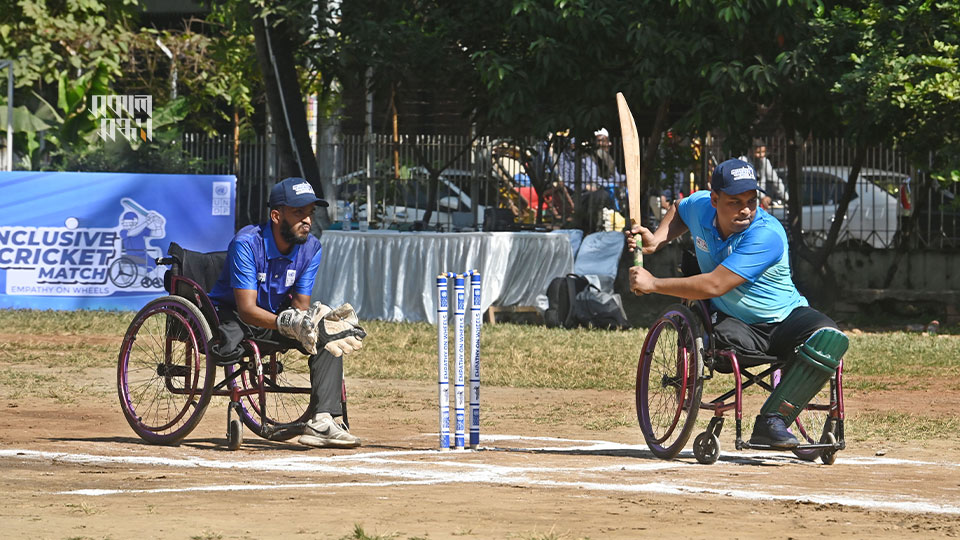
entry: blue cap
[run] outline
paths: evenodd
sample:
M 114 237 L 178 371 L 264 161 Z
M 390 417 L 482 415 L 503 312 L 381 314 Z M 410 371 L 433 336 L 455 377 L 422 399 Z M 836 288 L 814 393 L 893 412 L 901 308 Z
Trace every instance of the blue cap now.
M 269 206 L 273 208 L 281 206 L 287 206 L 297 208 L 315 203 L 319 206 L 325 207 L 329 206 L 327 202 L 317 197 L 311 184 L 302 178 L 291 177 L 283 180 L 275 184 L 271 190 L 269 201 Z
M 131 220 L 138 221 L 138 217 L 137 214 L 131 211 L 127 211 L 122 215 L 121 220 Z
M 748 162 L 738 159 L 730 159 L 718 165 L 714 170 L 711 181 L 711 190 L 718 191 L 730 195 L 736 195 L 748 191 L 755 190 L 760 191 L 758 184 L 754 167 Z

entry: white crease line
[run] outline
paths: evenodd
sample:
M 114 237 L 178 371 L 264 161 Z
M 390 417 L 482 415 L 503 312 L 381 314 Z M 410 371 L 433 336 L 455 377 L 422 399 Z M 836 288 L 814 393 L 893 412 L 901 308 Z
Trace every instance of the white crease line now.
M 439 484 L 480 483 L 537 487 L 566 487 L 599 491 L 634 492 L 685 495 L 692 494 L 710 494 L 748 500 L 778 500 L 838 505 L 918 513 L 960 514 L 960 507 L 921 500 L 904 501 L 905 495 L 894 495 L 901 500 L 893 501 L 882 498 L 859 498 L 829 494 L 820 494 L 789 496 L 757 491 L 720 489 L 661 483 L 621 484 L 590 482 L 563 482 L 546 479 L 530 478 L 530 474 L 579 470 L 568 468 L 538 468 L 509 467 L 468 463 L 454 463 L 459 470 L 443 473 L 438 466 L 451 464 L 419 461 L 399 463 L 417 467 L 409 470 L 385 467 L 371 467 L 323 464 L 324 458 L 293 458 L 286 460 L 227 462 L 197 458 L 179 459 L 58 453 L 23 450 L 0 450 L 0 456 L 24 459 L 43 459 L 84 464 L 95 463 L 115 463 L 160 465 L 195 468 L 303 471 L 348 475 L 386 476 L 406 479 L 393 482 L 310 484 L 287 484 L 288 489 L 374 485 Z M 223 486 L 201 486 L 186 488 L 162 488 L 155 490 L 74 490 L 63 494 L 99 495 L 133 493 L 167 493 L 185 491 L 216 491 L 230 488 Z M 243 485 L 244 490 L 269 489 L 280 489 L 284 487 Z M 390 460 L 376 459 L 381 464 L 397 464 Z M 359 461 L 364 454 L 355 454 Z M 674 462 L 678 467 L 686 464 Z
M 199 486 L 184 488 L 166 488 L 119 490 L 97 489 L 83 489 L 57 492 L 53 494 L 64 495 L 101 496 L 123 494 L 148 494 L 194 492 L 229 491 L 251 491 L 289 489 L 319 489 L 361 487 L 388 487 L 412 485 L 430 485 L 440 483 L 434 480 L 424 481 L 369 482 L 316 483 L 279 484 L 263 485 L 225 485 Z

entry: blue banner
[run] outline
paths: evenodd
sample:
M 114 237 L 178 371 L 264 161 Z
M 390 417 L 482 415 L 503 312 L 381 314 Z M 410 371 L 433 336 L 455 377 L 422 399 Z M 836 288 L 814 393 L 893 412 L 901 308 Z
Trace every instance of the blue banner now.
M 166 266 L 156 266 L 154 259 L 166 255 L 171 240 L 195 252 L 225 250 L 234 233 L 235 176 L 16 171 L 0 173 L 0 308 L 138 310 L 150 300 L 164 294 L 162 279 Z

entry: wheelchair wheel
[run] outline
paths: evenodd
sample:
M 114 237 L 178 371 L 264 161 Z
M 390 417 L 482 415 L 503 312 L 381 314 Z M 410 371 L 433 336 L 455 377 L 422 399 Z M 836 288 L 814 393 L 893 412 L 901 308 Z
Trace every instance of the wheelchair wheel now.
M 663 459 L 671 459 L 677 455 L 689 439 L 699 408 L 703 388 L 701 380 L 703 335 L 701 322 L 686 306 L 678 304 L 668 307 L 652 326 L 644 342 L 637 370 L 636 401 L 638 420 L 646 443 L 654 455 Z
M 790 428 L 801 444 L 811 444 L 826 442 L 828 435 L 835 438 L 833 431 L 835 423 L 831 419 L 829 410 L 825 410 L 837 401 L 831 397 L 836 393 L 835 378 L 831 378 L 830 382 L 811 400 L 810 405 L 815 405 L 817 409 L 804 409 Z M 823 456 L 824 449 L 794 449 L 793 453 L 800 459 L 807 461 L 815 461 Z
M 156 444 L 176 444 L 192 431 L 202 417 L 211 397 L 216 365 L 206 359 L 207 345 L 212 335 L 209 325 L 199 310 L 186 299 L 176 296 L 168 296 L 151 301 L 138 313 L 127 329 L 119 354 L 117 378 L 118 394 L 123 412 L 130 426 L 145 441 Z
M 245 425 L 257 434 L 266 434 L 268 439 L 279 441 L 287 440 L 302 433 L 302 423 L 308 419 L 311 394 L 309 357 L 294 349 L 262 358 L 266 404 L 266 417 L 262 415 L 258 393 L 245 396 L 240 400 L 240 417 Z M 244 390 L 257 388 L 256 374 L 246 369 L 232 382 Z M 226 367 L 228 377 L 238 366 L 232 365 Z

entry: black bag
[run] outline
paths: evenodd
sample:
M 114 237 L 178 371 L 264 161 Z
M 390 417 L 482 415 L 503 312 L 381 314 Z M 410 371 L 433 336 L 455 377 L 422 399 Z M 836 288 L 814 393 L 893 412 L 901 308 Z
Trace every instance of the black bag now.
M 620 295 L 612 292 L 603 291 L 592 284 L 588 285 L 576 295 L 573 307 L 573 316 L 579 324 L 609 330 L 613 329 L 622 330 L 629 329 L 630 325 L 623 308 Z
M 546 326 L 552 328 L 557 327 L 572 328 L 578 325 L 574 316 L 573 309 L 577 294 L 587 287 L 588 282 L 585 277 L 574 274 L 569 274 L 563 277 L 554 278 L 548 286 L 546 294 L 549 304 L 544 313 L 544 319 Z

